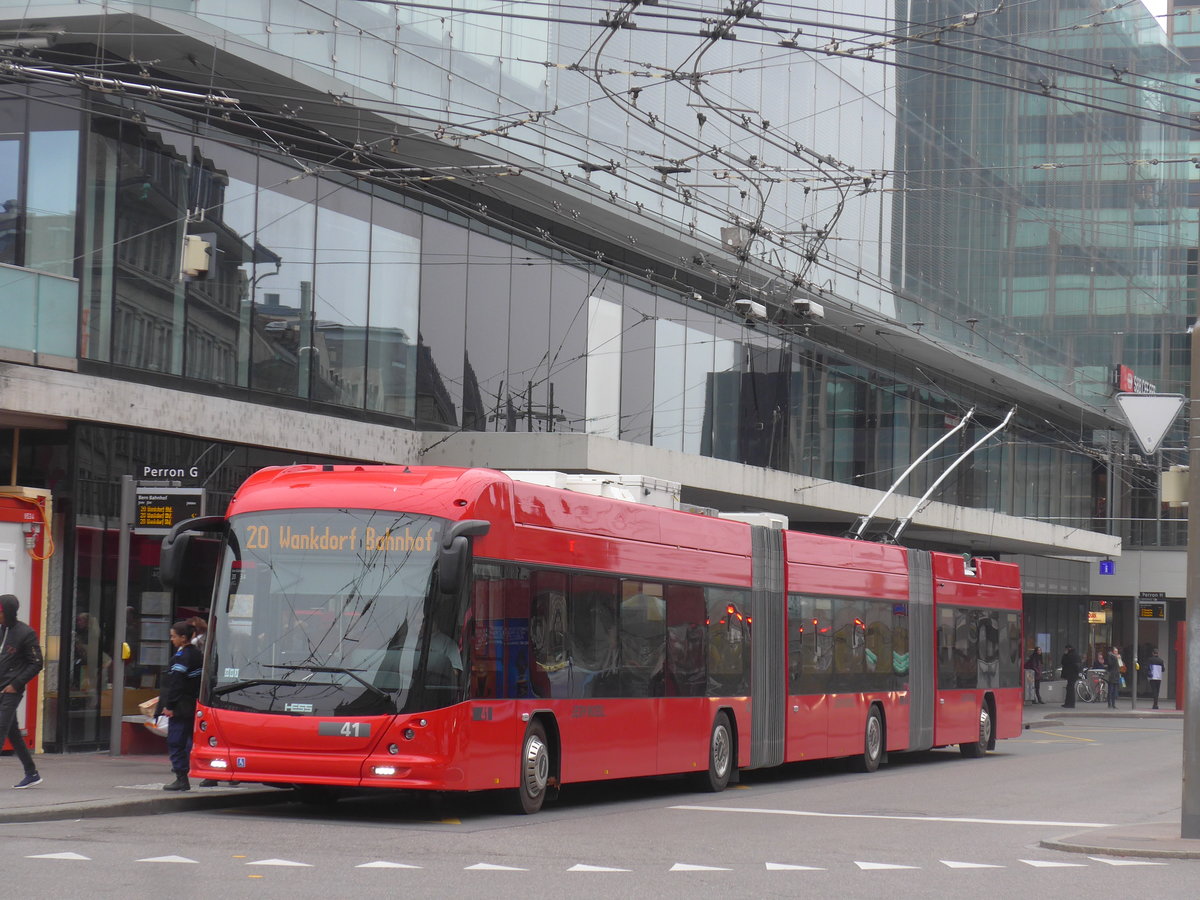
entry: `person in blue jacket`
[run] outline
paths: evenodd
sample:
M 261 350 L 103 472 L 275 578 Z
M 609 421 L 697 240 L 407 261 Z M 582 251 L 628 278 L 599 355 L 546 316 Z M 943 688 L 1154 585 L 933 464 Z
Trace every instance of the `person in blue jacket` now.
M 163 715 L 168 718 L 167 746 L 175 781 L 163 786 L 165 791 L 188 791 L 191 787 L 188 777 L 196 701 L 199 693 L 203 660 L 201 653 L 191 642 L 195 632 L 191 624 L 180 620 L 170 628 L 170 639 L 175 652 L 163 677 L 159 703 L 155 716 Z
M 34 678 L 43 667 L 43 658 L 36 632 L 31 626 L 18 620 L 19 599 L 11 594 L 0 595 L 0 745 L 8 738 L 18 759 L 24 767 L 24 778 L 13 787 L 23 789 L 40 784 L 42 780 L 20 730 L 17 713 L 27 683 Z

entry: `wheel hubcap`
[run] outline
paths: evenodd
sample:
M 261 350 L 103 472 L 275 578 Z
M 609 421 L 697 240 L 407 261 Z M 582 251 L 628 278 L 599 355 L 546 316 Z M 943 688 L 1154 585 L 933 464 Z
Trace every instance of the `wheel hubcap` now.
M 524 758 L 523 775 L 523 782 L 527 794 L 532 797 L 537 797 L 544 791 L 548 783 L 549 771 L 549 756 L 547 748 L 544 742 L 536 736 L 532 736 L 526 743 Z
M 868 755 L 871 759 L 875 759 L 880 755 L 881 747 L 881 731 L 879 718 L 872 716 L 868 719 L 866 737 L 866 750 Z
M 980 743 L 985 749 L 990 742 L 991 732 L 991 723 L 990 716 L 986 709 L 981 709 L 980 718 Z
M 724 727 L 718 727 L 713 734 L 711 751 L 714 773 L 719 777 L 724 777 L 729 767 L 731 755 L 729 733 Z

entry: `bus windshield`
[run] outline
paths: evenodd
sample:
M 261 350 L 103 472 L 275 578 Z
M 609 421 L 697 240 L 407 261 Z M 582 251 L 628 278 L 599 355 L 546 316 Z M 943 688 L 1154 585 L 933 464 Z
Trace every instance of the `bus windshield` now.
M 438 543 L 445 524 L 441 518 L 403 513 L 347 509 L 302 509 L 243 514 L 232 517 L 208 651 L 205 701 L 212 707 L 290 715 L 339 716 L 383 715 L 403 711 L 409 704 L 420 665 L 423 626 L 434 585 Z

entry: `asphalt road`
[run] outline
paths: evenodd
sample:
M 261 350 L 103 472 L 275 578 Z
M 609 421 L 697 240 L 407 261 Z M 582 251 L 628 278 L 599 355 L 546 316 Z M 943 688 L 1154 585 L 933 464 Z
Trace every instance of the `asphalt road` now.
M 1181 720 L 1078 720 L 1031 729 L 982 760 L 963 759 L 954 749 L 897 757 L 873 775 L 853 774 L 841 763 L 808 764 L 744 775 L 742 784 L 721 794 L 697 793 L 682 779 L 628 781 L 568 788 L 558 803 L 532 818 L 504 814 L 492 796 L 436 799 L 402 794 L 357 798 L 318 808 L 291 803 L 270 807 L 94 820 L 0 825 L 0 881 L 5 896 L 81 898 L 90 896 L 264 898 L 485 895 L 492 897 L 795 897 L 873 898 L 940 897 L 965 891 L 977 896 L 1152 896 L 1159 900 L 1196 897 L 1200 861 L 1108 859 L 1048 850 L 1037 843 L 1097 827 L 1178 819 L 1181 789 Z

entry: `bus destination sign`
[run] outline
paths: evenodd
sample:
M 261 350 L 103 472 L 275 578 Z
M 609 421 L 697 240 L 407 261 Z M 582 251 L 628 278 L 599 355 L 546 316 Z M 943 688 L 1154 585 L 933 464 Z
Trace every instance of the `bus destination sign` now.
M 183 520 L 200 517 L 204 514 L 204 490 L 200 488 L 137 487 L 136 492 L 136 507 L 134 532 L 140 534 L 167 534 L 172 526 Z

